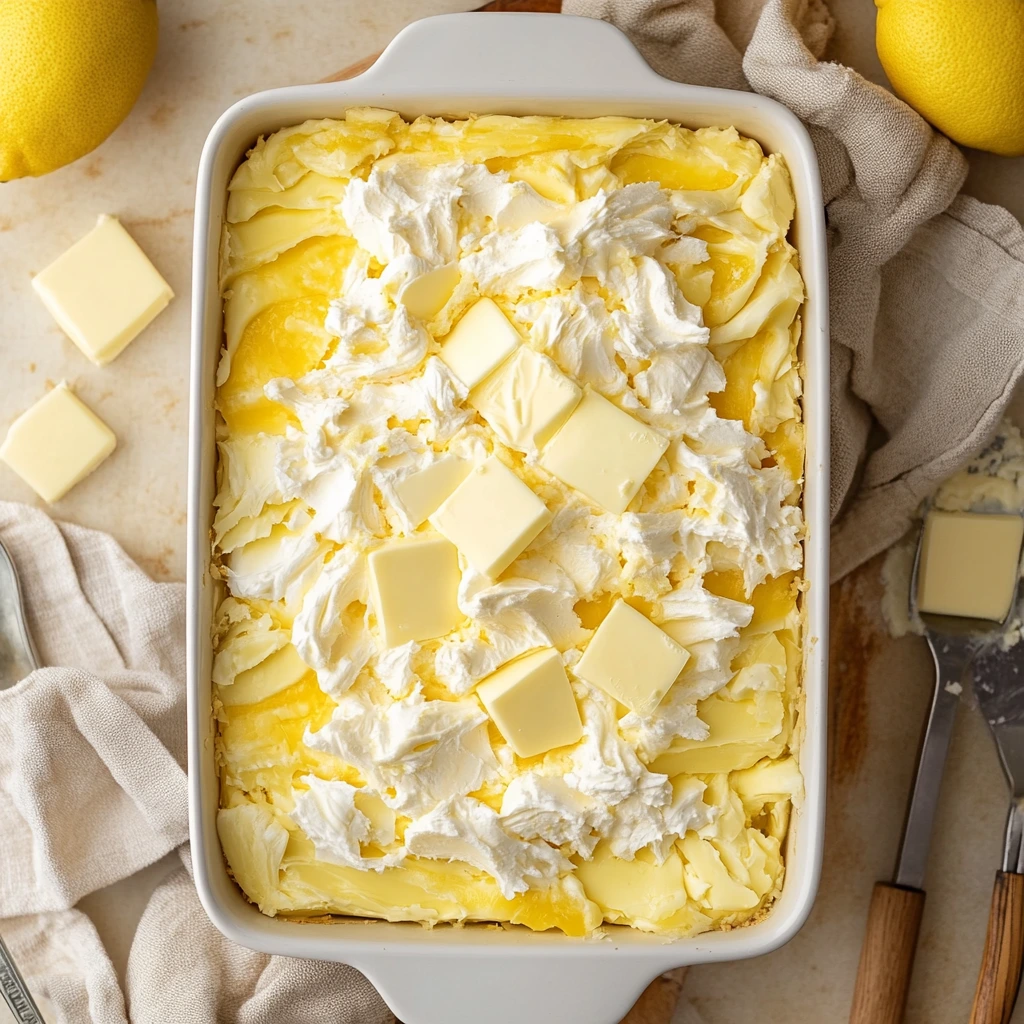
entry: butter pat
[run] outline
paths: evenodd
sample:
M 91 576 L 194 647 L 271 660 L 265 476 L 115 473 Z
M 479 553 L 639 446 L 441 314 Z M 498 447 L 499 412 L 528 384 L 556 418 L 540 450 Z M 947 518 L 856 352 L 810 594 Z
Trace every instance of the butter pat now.
M 667 439 L 595 392 L 588 390 L 577 407 L 541 453 L 540 464 L 565 483 L 581 492 L 609 512 L 622 514 L 668 447 Z
M 453 456 L 445 456 L 423 469 L 406 477 L 395 485 L 395 492 L 411 524 L 415 528 L 422 524 L 459 485 L 472 469 L 472 462 Z
M 370 595 L 385 647 L 399 646 L 409 641 L 427 640 L 448 634 L 466 618 L 458 607 L 457 598 L 461 576 L 456 549 L 443 537 L 429 537 L 396 541 L 374 551 L 369 556 Z
M 550 358 L 523 345 L 469 395 L 469 402 L 483 417 L 505 445 L 523 452 L 529 452 L 543 447 L 565 421 L 581 399 L 581 389 L 560 371 Z
M 47 502 L 55 502 L 98 467 L 113 451 L 116 445 L 115 434 L 69 388 L 65 382 L 61 383 L 13 422 L 0 449 L 0 458 L 40 495 Z
M 492 579 L 497 577 L 533 540 L 550 521 L 551 514 L 541 499 L 513 472 L 493 456 L 474 469 L 430 518 L 431 523 L 460 550 L 474 568 Z
M 490 298 L 481 298 L 465 313 L 442 343 L 439 355 L 459 380 L 471 390 L 500 365 L 521 343 L 519 333 L 497 305 Z
M 921 612 L 1003 621 L 1010 609 L 1017 585 L 1024 521 L 1020 515 L 997 515 L 931 511 L 926 519 L 918 572 L 918 607 Z
M 434 269 L 412 280 L 399 291 L 398 297 L 411 315 L 425 321 L 433 318 L 445 305 L 453 293 L 460 279 L 458 263 L 450 263 Z
M 597 629 L 575 669 L 576 675 L 603 690 L 630 710 L 643 717 L 651 716 L 688 661 L 688 652 L 645 616 L 621 600 L 616 603 Z
M 165 308 L 173 296 L 173 292 L 143 252 L 115 217 L 101 216 L 96 227 L 33 279 L 33 286 L 57 323 L 91 361 L 100 366 L 110 362 Z
M 577 706 L 559 652 L 553 648 L 545 648 L 527 654 L 504 665 L 478 685 L 477 692 L 491 718 L 507 742 L 519 757 L 531 757 L 561 746 L 576 743 L 582 735 L 582 726 Z

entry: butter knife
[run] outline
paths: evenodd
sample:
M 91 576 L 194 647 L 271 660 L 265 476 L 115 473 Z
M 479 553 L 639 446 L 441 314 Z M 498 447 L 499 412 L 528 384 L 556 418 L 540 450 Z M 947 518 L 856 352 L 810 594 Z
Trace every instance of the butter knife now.
M 899 1024 L 903 1021 L 925 898 L 925 872 L 944 768 L 961 693 L 961 682 L 979 650 L 992 643 L 1006 628 L 1018 603 L 1015 598 L 1002 622 L 925 613 L 918 608 L 918 580 L 924 535 L 922 530 L 915 557 L 909 594 L 911 619 L 919 619 L 934 662 L 935 676 L 933 696 L 923 736 L 893 881 L 879 882 L 874 886 L 848 1024 Z M 995 1019 L 979 1018 L 971 1024 L 1003 1024 Z
M 26 677 L 39 666 L 39 661 L 27 627 L 20 584 L 14 564 L 6 548 L 0 542 L 0 690 L 10 688 Z
M 4 546 L 0 542 L 0 690 L 10 688 L 30 674 L 39 664 L 26 623 L 20 585 L 12 559 Z M 44 1024 L 43 1017 L 5 943 L 0 937 L 0 990 L 18 1024 Z
M 1010 790 L 1010 799 L 1001 869 L 996 872 L 985 946 L 972 1009 L 971 1024 L 1005 1024 L 1010 1020 L 1020 984 L 1022 961 L 1024 957 L 1024 652 L 1019 645 L 1008 650 L 987 650 L 976 659 L 973 672 L 973 685 L 980 709 L 990 728 Z

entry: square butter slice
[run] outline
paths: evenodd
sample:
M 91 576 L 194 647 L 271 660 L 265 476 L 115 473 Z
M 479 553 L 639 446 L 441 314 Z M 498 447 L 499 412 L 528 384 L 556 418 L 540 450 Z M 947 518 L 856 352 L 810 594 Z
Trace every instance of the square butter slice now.
M 426 536 L 413 539 L 393 541 L 369 554 L 370 596 L 385 647 L 390 648 L 412 641 L 421 641 L 443 636 L 457 627 L 465 617 L 459 608 L 457 600 L 461 576 L 456 549 L 448 540 L 437 536 Z
M 531 757 L 555 748 L 577 742 L 583 733 L 577 705 L 559 653 L 555 648 L 542 648 L 505 664 L 478 685 L 477 692 L 485 708 L 503 736 L 519 757 Z
M 65 382 L 61 383 L 13 422 L 0 449 L 0 458 L 49 503 L 59 500 L 74 486 L 95 470 L 114 450 L 117 440 L 109 427 L 73 393 Z
M 588 390 L 561 428 L 544 448 L 538 460 L 542 466 L 565 483 L 584 494 L 606 510 L 616 514 L 623 513 L 667 448 L 668 439 L 595 392 Z
M 472 389 L 500 365 L 522 343 L 519 333 L 495 302 L 488 298 L 481 298 L 467 311 L 441 343 L 440 358 L 467 388 Z
M 984 619 L 1001 622 L 1009 611 L 1016 590 L 1022 541 L 1024 537 L 1024 519 L 1019 515 L 985 514 L 933 511 L 926 517 L 918 573 L 918 608 L 921 612 Z
M 33 279 L 33 286 L 57 323 L 91 361 L 100 366 L 110 362 L 166 307 L 174 293 L 144 253 L 116 218 L 103 215 L 94 228 Z
M 413 528 L 419 527 L 459 485 L 469 473 L 473 464 L 470 460 L 448 454 L 421 470 L 407 476 L 394 485 L 395 497 L 401 504 Z
M 574 671 L 578 677 L 602 689 L 630 710 L 643 717 L 651 716 L 690 658 L 688 652 L 640 612 L 621 600 L 616 603 L 595 632 Z
M 551 520 L 551 514 L 541 499 L 511 470 L 493 456 L 474 469 L 430 518 L 430 523 L 457 547 L 477 571 L 493 579 L 498 577 L 532 541 Z
M 549 357 L 523 345 L 470 393 L 469 400 L 506 446 L 524 452 L 532 452 L 542 447 L 562 425 L 581 399 L 582 393 L 578 385 L 563 374 Z

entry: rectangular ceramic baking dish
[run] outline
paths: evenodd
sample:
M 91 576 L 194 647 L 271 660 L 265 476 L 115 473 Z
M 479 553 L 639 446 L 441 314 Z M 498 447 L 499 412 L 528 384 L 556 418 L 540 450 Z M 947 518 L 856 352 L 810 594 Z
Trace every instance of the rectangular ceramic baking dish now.
M 261 952 L 350 963 L 369 977 L 398 1017 L 409 1024 L 563 1024 L 567 1021 L 608 1024 L 619 1020 L 651 978 L 672 967 L 750 957 L 773 950 L 790 939 L 808 916 L 818 884 L 824 827 L 828 568 L 828 340 L 826 250 L 818 168 L 809 135 L 792 113 L 760 95 L 675 84 L 655 74 L 621 32 L 601 21 L 564 16 L 521 14 L 441 15 L 412 24 L 399 34 L 371 69 L 350 81 L 270 90 L 240 100 L 217 121 L 204 146 L 198 177 L 194 244 L 188 565 L 188 691 L 191 834 L 196 886 L 211 920 L 230 939 Z M 330 926 L 267 918 L 246 901 L 226 872 L 215 826 L 218 792 L 211 707 L 211 623 L 216 588 L 209 571 L 215 476 L 214 379 L 223 333 L 217 259 L 230 176 L 257 137 L 310 118 L 338 117 L 355 104 L 394 108 L 405 116 L 487 114 L 624 115 L 671 120 L 692 127 L 731 125 L 787 159 L 798 205 L 794 230 L 807 292 L 802 349 L 805 376 L 807 577 L 803 728 L 799 754 L 807 791 L 787 841 L 787 870 L 782 895 L 763 919 L 747 927 L 672 941 L 615 926 L 600 940 L 483 926 L 423 928 L 417 925 L 340 919 Z

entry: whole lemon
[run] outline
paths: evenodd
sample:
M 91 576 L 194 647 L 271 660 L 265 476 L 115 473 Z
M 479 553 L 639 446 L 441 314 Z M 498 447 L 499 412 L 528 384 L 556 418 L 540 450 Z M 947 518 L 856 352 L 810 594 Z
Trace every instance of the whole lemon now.
M 97 147 L 126 118 L 142 89 L 156 53 L 158 30 L 156 0 L 0 0 L 0 181 L 44 174 L 75 160 Z
M 1024 0 L 877 0 L 876 47 L 882 64 L 895 91 L 929 121 L 957 143 L 1009 156 L 1024 154 Z

